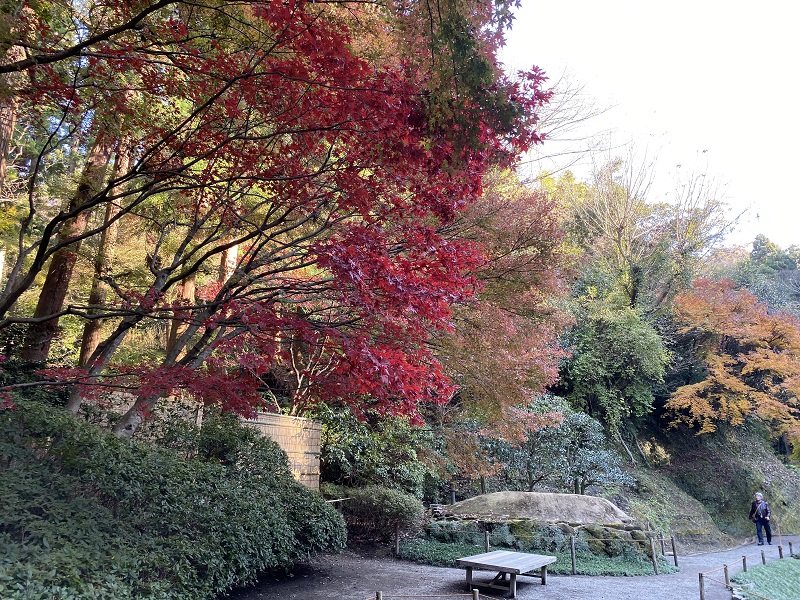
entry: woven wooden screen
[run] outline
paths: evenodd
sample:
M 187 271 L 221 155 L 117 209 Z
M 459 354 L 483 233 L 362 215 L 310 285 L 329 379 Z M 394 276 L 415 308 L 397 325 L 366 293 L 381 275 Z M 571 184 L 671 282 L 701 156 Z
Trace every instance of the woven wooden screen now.
M 320 462 L 319 463 L 320 449 L 321 427 L 319 423 L 308 419 L 269 413 L 259 413 L 255 419 L 244 422 L 254 427 L 273 440 L 285 451 L 288 457 L 290 468 L 295 479 L 305 486 L 315 490 L 319 490 Z

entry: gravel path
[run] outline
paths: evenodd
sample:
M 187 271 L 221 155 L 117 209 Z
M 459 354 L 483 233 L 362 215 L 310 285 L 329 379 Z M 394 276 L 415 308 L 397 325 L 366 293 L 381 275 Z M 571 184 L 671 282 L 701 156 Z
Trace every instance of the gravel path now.
M 419 565 L 389 558 L 366 557 L 347 551 L 341 554 L 316 557 L 306 564 L 297 565 L 289 576 L 261 580 L 255 587 L 236 591 L 231 597 L 235 600 L 364 600 L 375 598 L 375 591 L 382 591 L 385 599 L 395 598 L 399 600 L 426 597 L 430 600 L 446 600 L 460 594 L 466 600 L 465 577 L 463 570 Z M 761 563 L 761 547 L 751 543 L 730 550 L 684 556 L 679 556 L 680 571 L 669 575 L 624 577 L 548 575 L 548 586 L 541 586 L 536 578 L 519 577 L 517 599 L 522 600 L 668 600 L 699 599 L 699 573 L 714 570 L 728 563 L 731 577 L 742 569 L 742 556 L 747 556 L 748 567 Z M 731 593 L 720 583 L 707 580 L 705 600 L 731 600 Z M 784 556 L 789 557 L 788 542 L 792 542 L 795 552 L 800 551 L 800 536 L 782 536 Z M 771 546 L 763 546 L 767 561 L 778 560 L 778 537 Z M 708 575 L 721 582 L 724 578 L 723 570 Z M 490 573 L 476 571 L 476 578 L 479 582 L 485 576 L 491 577 Z M 798 600 L 800 600 L 800 582 L 798 582 Z M 499 597 L 481 594 L 481 598 Z

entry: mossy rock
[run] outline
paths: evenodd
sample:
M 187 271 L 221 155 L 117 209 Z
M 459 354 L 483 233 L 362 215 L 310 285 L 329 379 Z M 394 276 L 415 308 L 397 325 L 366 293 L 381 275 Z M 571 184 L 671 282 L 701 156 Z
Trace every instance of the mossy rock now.
M 587 544 L 591 552 L 596 555 L 601 555 L 606 554 L 606 546 L 604 541 L 592 538 L 587 540 Z
M 557 523 L 556 525 L 565 535 L 570 536 L 574 535 L 575 533 L 575 528 L 566 523 Z
M 507 522 L 511 534 L 520 537 L 528 537 L 533 535 L 546 525 L 531 519 L 514 519 Z
M 593 524 L 584 524 L 579 530 L 585 532 L 593 538 L 604 538 L 604 529 L 601 525 L 597 524 Z

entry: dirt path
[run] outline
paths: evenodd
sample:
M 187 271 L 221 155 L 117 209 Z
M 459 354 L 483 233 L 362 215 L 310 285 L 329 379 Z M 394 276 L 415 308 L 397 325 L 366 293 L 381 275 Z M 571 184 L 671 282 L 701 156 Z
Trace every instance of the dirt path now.
M 264 579 L 252 588 L 238 591 L 231 596 L 234 600 L 363 600 L 374 598 L 376 591 L 382 591 L 385 599 L 395 598 L 399 600 L 426 597 L 430 600 L 445 600 L 453 595 L 466 594 L 464 570 L 425 566 L 388 558 L 366 557 L 347 551 L 342 554 L 316 557 L 306 564 L 297 565 L 290 576 Z M 541 586 L 536 579 L 524 577 L 519 578 L 517 597 L 521 600 L 690 600 L 699 598 L 699 574 L 728 564 L 731 577 L 742 569 L 742 555 L 747 556 L 748 567 L 761 563 L 761 548 L 752 543 L 729 550 L 679 557 L 680 572 L 662 576 L 601 577 L 549 575 L 547 586 Z M 731 600 L 731 595 L 722 584 L 707 581 L 705 600 Z M 784 556 L 789 557 L 788 542 L 792 542 L 795 552 L 800 551 L 800 536 L 782 536 Z M 774 538 L 773 545 L 763 547 L 768 562 L 778 559 L 778 538 Z M 709 576 L 721 581 L 725 578 L 721 570 Z M 488 572 L 476 572 L 476 579 L 484 575 L 491 577 Z

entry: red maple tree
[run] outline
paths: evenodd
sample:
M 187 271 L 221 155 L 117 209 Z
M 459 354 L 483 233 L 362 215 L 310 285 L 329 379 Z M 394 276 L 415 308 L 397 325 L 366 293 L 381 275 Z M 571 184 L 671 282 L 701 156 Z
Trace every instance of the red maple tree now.
M 100 172 L 87 159 L 83 182 L 59 212 L 36 205 L 43 180 L 35 169 L 28 174 L 29 208 L 20 222 L 17 257 L 0 303 L 0 329 L 21 322 L 33 323 L 30 339 L 44 349 L 62 315 L 107 322 L 107 336 L 84 358 L 86 367 L 61 371 L 62 378 L 78 382 L 69 407 L 74 410 L 99 391 L 127 388 L 138 398 L 116 429 L 131 434 L 152 406 L 166 395 L 183 393 L 246 414 L 263 401 L 264 389 L 286 396 L 295 410 L 321 399 L 359 407 L 367 398 L 381 410 L 415 414 L 417 403 L 449 399 L 451 385 L 425 344 L 431 331 L 449 327 L 452 305 L 472 297 L 476 289 L 472 270 L 483 261 L 477 243 L 444 237 L 440 229 L 481 195 L 484 174 L 492 164 L 508 165 L 517 153 L 537 141 L 534 109 L 548 97 L 541 89 L 543 75 L 536 69 L 511 82 L 502 74 L 494 55 L 502 28 L 502 8 L 488 2 L 454 6 L 423 20 L 424 8 L 296 1 L 283 2 L 95 2 L 93 10 L 55 24 L 59 11 L 29 11 L 20 16 L 28 58 L 0 65 L 0 73 L 25 72 L 27 83 L 16 90 L 21 119 L 86 147 L 99 144 L 116 152 L 131 144 L 122 168 Z M 103 306 L 90 305 L 75 292 L 67 304 L 48 302 L 33 317 L 10 310 L 48 264 L 62 255 L 69 270 L 57 269 L 62 300 L 80 246 L 116 223 L 147 244 L 146 270 L 133 275 L 114 268 L 101 275 L 116 297 Z M 164 321 L 181 323 L 162 358 L 115 365 L 115 355 L 130 333 Z M 367 40 L 354 44 L 349 30 L 354 23 L 369 23 Z M 113 204 L 110 219 L 98 221 L 86 217 Z M 176 296 L 174 290 L 190 281 L 199 293 Z M 53 150 L 53 136 L 41 138 L 40 157 Z M 55 120 L 81 126 L 52 129 Z M 386 40 L 402 52 L 387 52 Z M 216 267 L 235 257 L 232 268 Z

